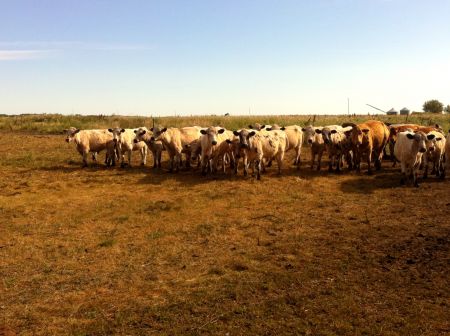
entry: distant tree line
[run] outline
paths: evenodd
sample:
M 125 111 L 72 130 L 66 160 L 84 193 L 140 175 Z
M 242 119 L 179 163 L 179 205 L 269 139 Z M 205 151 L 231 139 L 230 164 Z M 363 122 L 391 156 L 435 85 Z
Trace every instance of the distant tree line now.
M 439 101 L 435 99 L 426 101 L 425 102 L 423 105 L 423 110 L 424 112 L 437 113 L 442 113 L 443 111 L 447 113 L 450 113 L 450 105 L 448 105 L 444 107 L 444 104 Z

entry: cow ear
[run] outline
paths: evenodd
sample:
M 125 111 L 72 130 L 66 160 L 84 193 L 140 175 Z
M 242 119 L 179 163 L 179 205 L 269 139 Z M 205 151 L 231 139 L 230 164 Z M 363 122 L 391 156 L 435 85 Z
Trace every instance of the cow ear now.
M 304 128 L 302 128 L 302 131 L 305 132 L 307 130 Z
M 230 144 L 233 142 L 229 139 L 226 139 L 226 141 L 229 145 Z
M 281 127 L 280 130 L 285 131 L 285 127 Z
M 108 131 L 112 133 L 113 131 L 113 129 L 109 128 Z
M 433 134 L 428 134 L 427 137 L 428 140 L 431 140 L 435 138 L 435 135 Z
M 153 127 L 149 129 L 151 130 L 149 131 L 152 131 L 152 133 L 154 128 Z
M 272 131 L 272 128 L 268 128 L 265 130 L 269 131 Z
M 239 136 L 239 132 L 235 130 L 234 132 L 233 130 L 233 134 L 236 136 Z
M 162 133 L 166 131 L 167 130 L 166 126 L 165 128 L 161 129 L 160 133 Z
M 249 133 L 248 136 L 249 137 L 251 137 L 255 135 L 256 133 L 257 132 L 253 131 Z
M 125 132 L 125 129 L 122 128 L 120 132 L 123 133 Z
M 261 125 L 260 128 L 260 130 L 262 130 L 267 126 L 265 125 Z
M 219 130 L 218 133 L 220 134 L 224 133 L 225 129 L 223 129 L 223 128 Z
M 437 140 L 435 141 L 441 141 L 443 139 L 440 137 L 435 139 Z
M 331 130 L 331 132 L 329 133 L 334 134 L 338 132 L 335 130 Z
M 370 131 L 369 129 L 365 128 L 366 129 L 362 129 L 362 132 L 366 134 Z
M 321 134 L 323 132 L 319 129 L 315 129 L 315 131 L 317 134 Z
M 410 133 L 407 133 L 406 135 L 408 139 L 414 139 L 414 135 Z
M 76 134 L 80 132 L 80 129 L 76 129 L 73 134 Z
M 346 137 L 350 137 L 352 132 L 353 131 L 347 131 L 345 132 L 344 132 L 346 136 Z
M 137 134 L 138 130 L 136 130 L 138 129 L 134 130 L 134 133 Z
M 201 134 L 206 135 L 207 134 L 206 130 L 201 129 L 200 132 Z
M 248 125 L 249 130 L 250 129 L 253 129 L 253 126 L 252 125 Z

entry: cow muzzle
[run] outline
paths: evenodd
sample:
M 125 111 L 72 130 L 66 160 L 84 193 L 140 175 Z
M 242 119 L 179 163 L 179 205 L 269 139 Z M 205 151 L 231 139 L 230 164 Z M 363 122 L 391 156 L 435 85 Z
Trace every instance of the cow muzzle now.
M 117 139 L 113 139 L 113 142 L 116 143 L 117 143 Z
M 217 145 L 217 141 L 212 141 L 212 145 Z
M 70 141 L 67 137 L 65 140 L 68 144 Z
M 136 144 L 138 143 L 138 140 L 136 139 L 135 138 L 133 142 Z
M 311 144 L 314 142 L 310 139 L 308 139 L 308 143 Z
M 430 147 L 428 150 L 430 151 L 434 151 L 435 148 L 434 147 Z
M 419 152 L 424 153 L 426 152 L 426 149 L 424 148 L 420 148 Z

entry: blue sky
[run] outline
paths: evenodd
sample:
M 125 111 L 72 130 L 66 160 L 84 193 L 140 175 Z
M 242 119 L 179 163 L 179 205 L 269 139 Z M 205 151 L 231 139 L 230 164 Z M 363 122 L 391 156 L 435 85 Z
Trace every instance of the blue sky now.
M 273 0 L 190 0 L 132 1 L 0 0 L 0 113 L 57 113 L 153 115 L 194 114 L 334 114 L 347 112 L 347 97 L 352 113 L 375 112 L 366 103 L 385 109 L 407 107 L 418 111 L 426 99 L 437 99 L 450 105 L 450 31 L 448 22 L 450 1 L 358 0 L 319 0 L 315 1 Z

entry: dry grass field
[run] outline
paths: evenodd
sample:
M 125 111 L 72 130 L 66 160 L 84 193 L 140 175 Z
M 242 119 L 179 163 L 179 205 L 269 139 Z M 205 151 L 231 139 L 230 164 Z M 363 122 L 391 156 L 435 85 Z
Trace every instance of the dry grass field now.
M 0 335 L 212 335 L 450 335 L 450 179 L 439 181 L 433 177 L 423 182 L 420 188 L 401 187 L 399 170 L 386 161 L 382 171 L 370 176 L 365 174 L 316 172 L 309 169 L 309 150 L 304 149 L 302 170 L 298 171 L 289 165 L 293 153 L 288 154 L 282 177 L 277 176 L 275 166 L 259 182 L 250 177 L 223 175 L 201 177 L 199 171 L 185 171 L 175 174 L 138 166 L 138 155 L 134 155 L 135 167 L 106 168 L 102 165 L 82 169 L 80 157 L 73 145 L 65 143 L 62 135 L 29 132 L 25 129 L 8 129 L 5 122 L 0 134 Z

